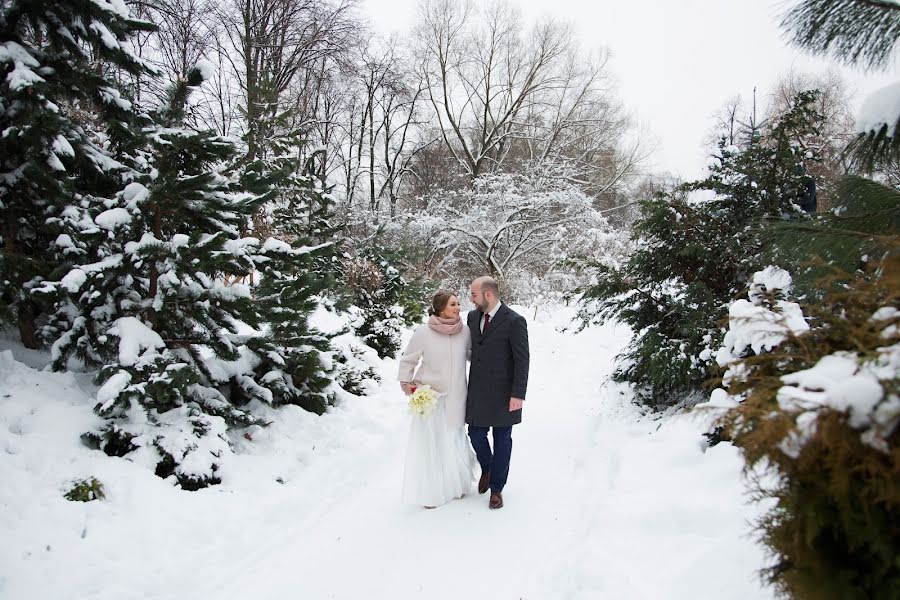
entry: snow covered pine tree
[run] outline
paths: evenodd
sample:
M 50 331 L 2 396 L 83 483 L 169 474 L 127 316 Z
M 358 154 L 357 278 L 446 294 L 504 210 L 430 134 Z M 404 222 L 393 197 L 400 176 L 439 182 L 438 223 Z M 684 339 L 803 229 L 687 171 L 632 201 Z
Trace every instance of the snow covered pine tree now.
M 86 209 L 97 196 L 112 195 L 119 187 L 118 166 L 104 146 L 127 132 L 136 115 L 109 74 L 111 66 L 128 74 L 150 73 L 154 69 L 133 53 L 125 41 L 138 31 L 155 29 L 152 24 L 130 19 L 124 3 L 113 0 L 76 1 L 18 0 L 3 3 L 0 15 L 0 207 L 3 249 L 0 260 L 0 326 L 17 325 L 24 346 L 36 349 L 40 344 L 36 322 L 45 308 L 28 292 L 40 281 L 53 275 L 58 266 L 84 259 L 88 250 L 77 243 L 71 229 L 79 230 L 86 221 Z
M 807 193 L 806 163 L 818 160 L 818 149 L 807 140 L 815 140 L 820 116 L 814 108 L 814 92 L 800 92 L 789 111 L 776 119 L 770 128 L 749 130 L 741 147 L 728 145 L 723 138 L 716 149 L 707 178 L 682 186 L 673 193 L 641 202 L 641 215 L 634 227 L 635 250 L 622 268 L 595 265 L 595 284 L 585 287 L 580 315 L 584 323 L 597 318 L 615 317 L 629 324 L 637 333 L 624 353 L 615 377 L 635 384 L 642 400 L 652 406 L 671 406 L 688 398 L 701 399 L 703 382 L 710 378 L 714 351 L 720 346 L 724 332 L 721 323 L 733 298 L 739 296 L 753 273 L 761 268 L 762 232 L 773 221 L 809 219 L 797 202 Z
M 183 489 L 196 489 L 220 481 L 218 472 L 231 450 L 226 430 L 260 422 L 252 413 L 253 401 L 274 405 L 291 402 L 322 413 L 335 392 L 329 341 L 306 323 L 320 285 L 305 272 L 318 251 L 327 246 L 311 247 L 241 236 L 241 230 L 273 191 L 276 181 L 257 179 L 254 194 L 223 172 L 236 151 L 233 141 L 185 126 L 185 108 L 190 91 L 202 83 L 212 67 L 204 63 L 171 86 L 167 103 L 154 113 L 131 152 L 132 180 L 91 218 L 95 227 L 83 229 L 83 239 L 97 245 L 95 262 L 74 266 L 59 282 L 45 282 L 40 292 L 56 298 L 56 320 L 62 333 L 52 347 L 55 368 L 62 368 L 73 351 L 90 364 L 101 364 L 98 412 L 110 420 L 102 430 L 85 436 L 109 454 L 128 455 L 154 469 L 162 477 L 174 476 Z M 226 283 L 224 275 L 242 276 L 256 271 L 263 282 L 254 290 L 244 283 Z

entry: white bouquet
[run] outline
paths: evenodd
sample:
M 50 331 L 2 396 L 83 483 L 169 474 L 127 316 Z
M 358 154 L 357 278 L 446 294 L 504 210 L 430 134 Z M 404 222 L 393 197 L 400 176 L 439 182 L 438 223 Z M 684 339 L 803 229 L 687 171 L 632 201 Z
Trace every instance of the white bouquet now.
M 438 398 L 438 393 L 428 385 L 424 385 L 415 388 L 409 398 L 409 406 L 412 413 L 426 418 L 436 406 Z

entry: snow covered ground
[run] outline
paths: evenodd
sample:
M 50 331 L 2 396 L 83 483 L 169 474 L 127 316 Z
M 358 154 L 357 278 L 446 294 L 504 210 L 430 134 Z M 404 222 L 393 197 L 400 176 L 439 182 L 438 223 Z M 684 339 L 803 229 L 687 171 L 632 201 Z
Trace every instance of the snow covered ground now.
M 605 384 L 615 354 L 627 340 L 627 329 L 608 324 L 577 335 L 558 331 L 569 311 L 529 311 L 532 369 L 523 425 L 515 427 L 512 463 L 503 510 L 489 511 L 486 497 L 473 494 L 432 511 L 398 503 L 408 415 L 389 359 L 383 366 L 384 385 L 377 394 L 336 408 L 323 417 L 283 408 L 272 425 L 237 440 L 238 455 L 224 467 L 223 484 L 197 492 L 182 492 L 140 466 L 82 447 L 78 436 L 96 423 L 90 396 L 94 389 L 86 375 L 35 371 L 46 358 L 4 341 L 0 362 L 0 599 L 215 599 L 276 598 L 329 599 L 486 598 L 497 599 L 771 599 L 772 592 L 761 587 L 755 572 L 764 563 L 764 551 L 750 539 L 748 523 L 761 509 L 747 504 L 736 450 L 725 443 L 702 452 L 703 418 L 689 415 L 661 420 L 641 416 L 618 386 Z M 73 479 L 95 476 L 105 484 L 107 499 L 88 503 L 70 502 L 61 497 Z

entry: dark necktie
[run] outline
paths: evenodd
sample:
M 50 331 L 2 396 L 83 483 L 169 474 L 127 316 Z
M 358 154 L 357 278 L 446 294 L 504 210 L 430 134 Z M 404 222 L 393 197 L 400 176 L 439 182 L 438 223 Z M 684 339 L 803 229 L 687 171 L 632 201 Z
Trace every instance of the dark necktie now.
M 482 333 L 486 332 L 488 328 L 490 320 L 490 314 L 485 314 L 484 317 L 484 324 L 482 329 Z

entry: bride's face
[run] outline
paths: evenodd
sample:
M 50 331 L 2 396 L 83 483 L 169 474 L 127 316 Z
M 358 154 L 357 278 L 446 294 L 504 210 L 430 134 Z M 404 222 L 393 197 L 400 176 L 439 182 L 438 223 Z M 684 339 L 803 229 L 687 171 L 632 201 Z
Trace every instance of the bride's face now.
M 459 317 L 461 308 L 459 300 L 456 296 L 451 296 L 445 308 L 441 312 L 439 316 L 446 319 L 454 319 Z

